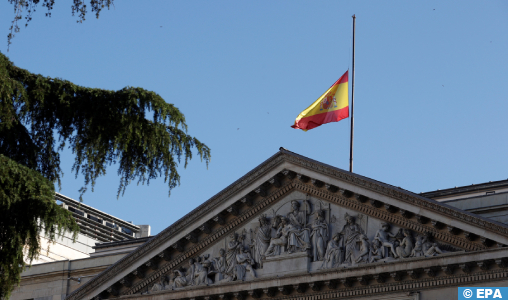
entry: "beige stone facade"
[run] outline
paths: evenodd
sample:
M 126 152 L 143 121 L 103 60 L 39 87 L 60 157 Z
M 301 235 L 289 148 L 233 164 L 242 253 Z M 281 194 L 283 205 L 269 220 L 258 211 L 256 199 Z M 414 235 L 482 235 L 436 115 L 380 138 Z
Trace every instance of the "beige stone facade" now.
M 68 260 L 34 265 L 23 273 L 21 286 L 16 288 L 10 299 L 29 299 L 60 300 L 80 286 L 88 281 L 125 255 L 120 255 L 104 257 L 100 257 L 92 259 L 84 259 Z
M 157 235 L 127 254 L 115 254 L 114 246 L 109 250 L 111 255 L 101 257 L 105 263 L 108 256 L 111 266 L 85 282 L 71 284 L 65 292 L 67 299 L 182 299 L 207 300 L 302 299 L 456 299 L 458 286 L 507 286 L 508 280 L 508 228 L 505 224 L 441 203 L 414 193 L 314 161 L 281 148 L 279 152 Z M 28 277 L 24 276 L 21 288 L 29 289 Z M 82 273 L 91 274 L 99 268 L 92 267 Z
M 46 237 L 40 237 L 42 250 L 38 258 L 32 262 L 32 267 L 22 273 L 21 286 L 15 289 L 10 299 L 36 299 L 40 300 L 63 299 L 69 294 L 127 254 L 134 250 L 149 239 L 150 231 L 150 225 L 134 225 L 67 197 L 57 193 L 56 198 L 57 203 L 72 212 L 80 227 L 80 232 L 74 241 L 71 234 L 65 233 L 57 238 L 55 243 L 50 243 Z

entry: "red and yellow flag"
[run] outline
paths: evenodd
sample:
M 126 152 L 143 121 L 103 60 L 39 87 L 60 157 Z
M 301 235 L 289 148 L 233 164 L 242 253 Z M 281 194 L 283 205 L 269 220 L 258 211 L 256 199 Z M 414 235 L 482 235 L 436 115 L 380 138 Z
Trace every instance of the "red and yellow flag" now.
M 299 129 L 306 131 L 327 123 L 336 122 L 349 117 L 348 90 L 348 71 L 346 71 L 331 87 L 312 104 L 306 109 L 298 115 L 292 128 Z

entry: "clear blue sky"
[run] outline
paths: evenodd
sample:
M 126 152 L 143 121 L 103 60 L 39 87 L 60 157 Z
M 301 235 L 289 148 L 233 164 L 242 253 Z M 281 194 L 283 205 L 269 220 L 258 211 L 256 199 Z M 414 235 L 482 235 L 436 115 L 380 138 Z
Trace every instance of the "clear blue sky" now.
M 212 148 L 212 159 L 209 169 L 197 159 L 192 160 L 187 169 L 180 168 L 182 180 L 169 199 L 167 186 L 161 178 L 147 186 L 129 185 L 124 197 L 115 198 L 119 181 L 115 166 L 108 169 L 108 175 L 99 180 L 94 192 L 85 193 L 84 203 L 136 224 L 151 224 L 153 233 L 159 232 L 275 153 L 280 146 L 309 157 L 344 169 L 348 168 L 349 144 L 349 120 L 328 124 L 307 132 L 290 128 L 296 116 L 319 96 L 351 66 L 352 14 L 357 16 L 355 115 L 355 172 L 362 175 L 416 192 L 427 191 L 508 178 L 508 54 L 508 1 L 496 1 L 311 1 L 116 1 L 113 9 L 102 12 L 98 21 L 90 11 L 86 22 L 79 25 L 71 14 L 71 0 L 57 0 L 51 18 L 44 17 L 44 8 L 39 7 L 30 25 L 17 34 L 8 54 L 6 37 L 13 15 L 13 7 L 3 0 L 0 6 L 0 50 L 18 66 L 46 76 L 63 78 L 83 86 L 117 90 L 127 86 L 138 86 L 157 92 L 168 102 L 175 104 L 186 116 L 190 132 Z M 74 158 L 66 152 L 62 158 L 64 175 L 61 193 L 76 199 L 84 178 L 75 179 L 70 169 Z

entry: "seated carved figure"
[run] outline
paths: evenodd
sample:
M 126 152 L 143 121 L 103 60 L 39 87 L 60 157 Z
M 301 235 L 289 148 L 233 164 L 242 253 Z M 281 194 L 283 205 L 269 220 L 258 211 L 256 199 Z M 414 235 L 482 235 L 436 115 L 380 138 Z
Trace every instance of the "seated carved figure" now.
M 394 258 L 397 258 L 397 254 L 396 254 L 394 245 L 391 241 L 390 243 L 390 238 L 396 238 L 393 234 L 389 232 L 389 228 L 390 226 L 388 223 L 384 222 L 381 225 L 381 229 L 378 230 L 376 234 L 374 239 L 378 240 L 381 243 L 383 247 L 387 247 L 391 252 L 393 254 Z
M 414 249 L 412 251 L 410 256 L 413 257 L 419 257 L 424 256 L 423 247 L 422 237 L 421 236 L 417 236 Z
M 370 249 L 369 245 L 368 238 L 365 234 L 361 234 L 360 237 L 360 251 L 355 255 L 356 257 L 355 262 L 358 263 L 363 262 L 367 262 L 369 258 L 369 253 Z
M 268 247 L 264 255 L 265 256 L 270 257 L 268 256 L 273 256 L 280 255 L 280 251 L 281 247 L 283 247 L 287 246 L 287 237 L 288 233 L 287 229 L 288 225 L 287 223 L 287 219 L 283 217 L 277 216 L 278 219 L 279 217 L 280 222 L 278 226 L 275 238 L 272 238 Z
M 175 272 L 175 277 L 173 281 L 173 288 L 181 288 L 187 286 L 192 285 L 193 280 L 194 260 L 193 258 L 189 259 L 189 268 L 187 274 L 182 270 L 178 269 L 179 270 L 173 270 L 174 274 Z
M 337 232 L 328 243 L 327 245 L 326 252 L 324 256 L 323 262 L 320 268 L 323 269 L 333 268 L 338 266 L 338 265 L 342 263 L 343 249 L 339 245 L 340 240 L 340 236 Z
M 373 243 L 372 241 L 370 256 L 369 262 L 372 263 L 384 258 L 383 253 L 384 252 L 382 247 L 383 247 L 381 243 L 378 239 L 374 239 Z
M 209 269 L 212 264 L 208 259 L 209 255 L 206 255 L 202 257 L 198 257 L 198 260 L 194 262 L 195 267 L 194 274 L 194 285 L 207 285 L 213 283 L 209 277 L 208 279 L 208 273 Z
M 410 231 L 406 229 L 403 230 L 404 238 L 400 244 L 396 249 L 397 255 L 402 258 L 406 258 L 409 257 L 414 247 L 413 242 Z
M 187 281 L 184 274 L 181 270 L 174 270 L 175 276 L 173 286 L 173 288 L 179 288 L 187 286 Z
M 427 235 L 423 235 L 425 236 L 422 236 L 422 250 L 424 254 L 432 247 L 433 243 L 430 241 L 432 241 L 432 237 Z
M 246 280 L 245 279 L 246 271 L 249 271 L 251 275 L 255 278 L 256 276 L 255 270 L 254 270 L 253 266 L 255 263 L 250 253 L 250 249 L 248 247 L 244 247 L 241 253 L 237 254 L 236 258 L 237 262 L 236 271 L 236 279 L 242 281 Z
M 292 201 L 291 203 L 292 211 L 287 215 L 288 223 L 287 229 L 288 235 L 287 237 L 288 241 L 288 253 L 301 252 L 311 249 L 310 236 L 310 229 L 305 227 L 306 223 L 307 216 L 306 212 L 300 210 L 300 203 L 297 201 Z

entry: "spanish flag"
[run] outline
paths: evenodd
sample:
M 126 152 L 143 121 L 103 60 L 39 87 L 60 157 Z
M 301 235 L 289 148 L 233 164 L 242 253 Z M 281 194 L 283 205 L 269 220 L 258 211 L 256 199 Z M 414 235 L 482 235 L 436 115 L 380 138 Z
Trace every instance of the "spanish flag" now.
M 306 131 L 327 123 L 336 122 L 349 117 L 348 90 L 348 71 L 346 71 L 331 87 L 312 104 L 306 109 L 298 115 L 292 128 L 299 129 Z

